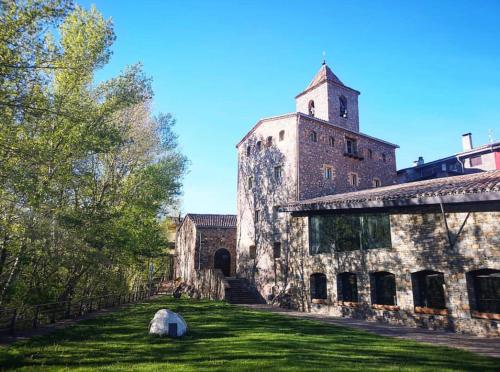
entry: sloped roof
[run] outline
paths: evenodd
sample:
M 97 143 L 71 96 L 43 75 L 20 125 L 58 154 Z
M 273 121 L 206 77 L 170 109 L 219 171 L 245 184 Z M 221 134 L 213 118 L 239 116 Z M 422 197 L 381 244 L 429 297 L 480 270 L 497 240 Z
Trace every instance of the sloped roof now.
M 185 218 L 190 218 L 197 227 L 204 228 L 236 228 L 236 215 L 230 215 L 208 214 L 196 214 L 188 213 Z
M 448 202 L 456 203 L 478 201 L 500 201 L 500 170 L 458 176 L 406 183 L 346 193 L 330 195 L 301 201 L 289 204 L 280 208 L 281 211 L 302 211 L 332 209 L 369 208 L 378 207 L 395 207 L 402 206 L 432 204 L 444 199 Z
M 343 85 L 344 85 L 340 80 L 332 71 L 328 66 L 326 63 L 323 63 L 320 69 L 306 89 L 307 90 L 325 81 L 332 81 L 338 84 Z

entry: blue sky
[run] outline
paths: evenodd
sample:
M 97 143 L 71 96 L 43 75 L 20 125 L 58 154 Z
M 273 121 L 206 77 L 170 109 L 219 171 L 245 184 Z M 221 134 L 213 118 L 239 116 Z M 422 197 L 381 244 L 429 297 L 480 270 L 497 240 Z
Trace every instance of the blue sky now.
M 397 155 L 398 168 L 408 167 L 419 156 L 431 160 L 457 152 L 461 149 L 461 133 L 472 131 L 474 145 L 486 144 L 490 128 L 496 141 L 500 139 L 500 0 L 437 1 L 284 1 L 206 1 L 98 0 L 80 2 L 84 7 L 92 3 L 107 17 L 112 17 L 117 37 L 111 62 L 99 74 L 100 79 L 115 75 L 127 65 L 141 61 L 147 74 L 153 78 L 155 111 L 170 112 L 176 116 L 181 149 L 191 160 L 190 172 L 185 179 L 182 211 L 204 213 L 236 213 L 236 144 L 259 118 L 295 111 L 294 96 L 305 88 L 321 65 L 323 50 L 331 68 L 345 84 L 360 91 L 360 127 L 363 132 L 400 145 Z

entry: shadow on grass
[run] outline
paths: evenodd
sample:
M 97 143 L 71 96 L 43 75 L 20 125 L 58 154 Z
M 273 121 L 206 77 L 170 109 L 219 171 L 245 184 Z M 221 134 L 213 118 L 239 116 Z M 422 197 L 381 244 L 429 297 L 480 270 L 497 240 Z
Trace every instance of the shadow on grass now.
M 352 329 L 344 328 L 313 321 L 290 318 L 282 315 L 249 310 L 218 302 L 179 300 L 163 297 L 152 302 L 139 304 L 102 317 L 86 321 L 46 336 L 15 344 L 5 349 L 0 349 L 0 366 L 7 368 L 19 367 L 57 369 L 69 368 L 126 370 L 135 369 L 157 369 L 182 370 L 202 369 L 223 370 L 231 369 L 248 370 L 263 369 L 286 370 L 349 369 L 376 370 L 427 370 L 431 369 L 466 370 L 499 370 L 500 361 L 459 350 L 420 344 L 410 341 L 391 339 Z M 154 337 L 148 335 L 148 323 L 159 308 L 168 308 L 181 314 L 188 324 L 189 330 L 185 337 L 178 339 Z

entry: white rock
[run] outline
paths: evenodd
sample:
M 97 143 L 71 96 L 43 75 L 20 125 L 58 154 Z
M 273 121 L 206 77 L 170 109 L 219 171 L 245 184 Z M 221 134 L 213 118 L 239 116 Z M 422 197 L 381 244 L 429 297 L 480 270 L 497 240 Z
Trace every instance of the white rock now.
M 149 333 L 163 336 L 164 335 L 172 337 L 180 337 L 184 335 L 187 331 L 187 325 L 183 318 L 178 314 L 167 309 L 162 309 L 157 311 L 154 317 L 150 323 Z

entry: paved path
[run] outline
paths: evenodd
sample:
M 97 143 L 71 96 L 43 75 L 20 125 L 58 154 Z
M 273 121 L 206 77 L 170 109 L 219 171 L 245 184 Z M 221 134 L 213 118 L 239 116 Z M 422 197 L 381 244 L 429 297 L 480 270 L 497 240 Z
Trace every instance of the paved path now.
M 471 336 L 449 332 L 429 330 L 420 328 L 414 328 L 371 322 L 355 319 L 330 316 L 321 314 L 309 313 L 288 310 L 274 307 L 270 305 L 262 305 L 239 305 L 258 310 L 279 313 L 289 316 L 306 319 L 319 321 L 331 324 L 360 329 L 379 335 L 405 339 L 463 349 L 480 354 L 493 357 L 500 358 L 500 338 L 484 338 Z

